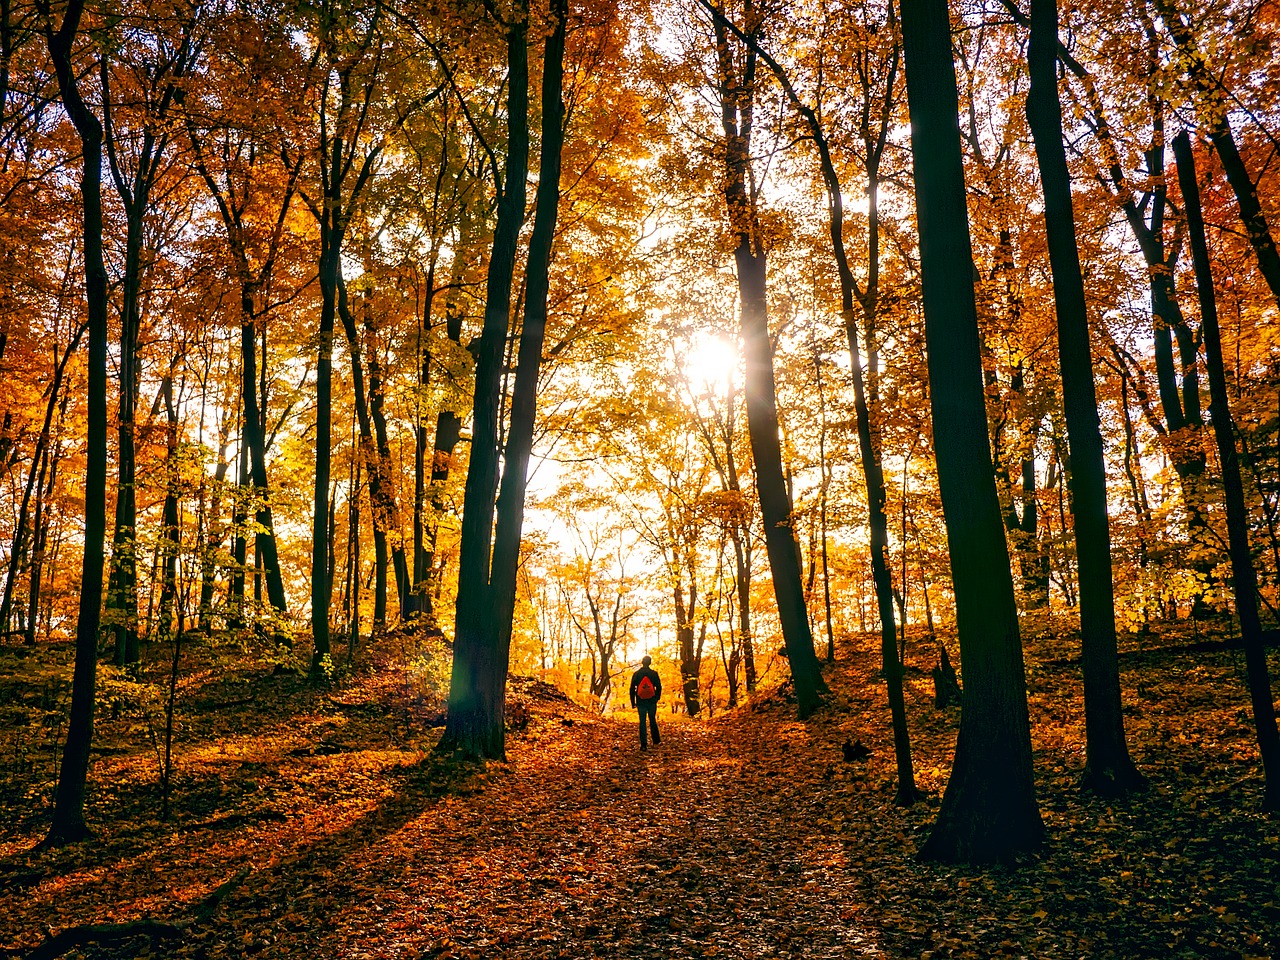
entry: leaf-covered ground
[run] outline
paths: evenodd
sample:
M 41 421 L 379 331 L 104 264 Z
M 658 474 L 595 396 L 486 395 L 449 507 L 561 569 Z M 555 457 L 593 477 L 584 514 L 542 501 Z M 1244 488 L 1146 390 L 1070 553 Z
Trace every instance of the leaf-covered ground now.
M 157 820 L 156 756 L 138 709 L 105 710 L 90 809 L 99 840 L 60 851 L 30 852 L 43 831 L 41 738 L 54 734 L 47 655 L 3 653 L 0 724 L 0 947 L 22 957 L 52 932 L 87 923 L 125 923 L 146 917 L 179 925 L 180 935 L 96 945 L 68 956 L 392 958 L 675 958 L 1032 957 L 1271 958 L 1280 956 L 1280 821 L 1255 812 L 1262 792 L 1238 653 L 1158 648 L 1186 642 L 1181 634 L 1149 638 L 1124 656 L 1124 690 L 1134 756 L 1152 781 L 1148 793 L 1111 805 L 1082 795 L 1075 783 L 1082 760 L 1078 666 L 1053 623 L 1027 629 L 1039 793 L 1050 840 L 1042 854 L 1009 868 L 960 868 L 918 863 L 913 854 L 929 828 L 948 772 L 958 712 L 933 710 L 930 683 L 913 671 L 909 694 L 918 781 L 931 797 L 910 810 L 896 808 L 886 706 L 871 639 L 828 670 L 834 704 L 807 724 L 776 694 L 711 722 L 689 722 L 663 711 L 664 745 L 641 755 L 631 719 L 595 718 L 533 681 L 513 682 L 513 702 L 530 709 L 529 725 L 509 738 L 509 762 L 481 770 L 444 767 L 430 760 L 432 706 L 417 698 L 403 670 L 387 665 L 319 691 L 290 676 L 195 676 L 183 689 L 174 818 Z M 845 764 L 838 746 L 850 735 L 872 747 L 869 760 Z M 933 654 L 917 646 L 922 668 Z M 209 895 L 231 879 L 213 906 Z

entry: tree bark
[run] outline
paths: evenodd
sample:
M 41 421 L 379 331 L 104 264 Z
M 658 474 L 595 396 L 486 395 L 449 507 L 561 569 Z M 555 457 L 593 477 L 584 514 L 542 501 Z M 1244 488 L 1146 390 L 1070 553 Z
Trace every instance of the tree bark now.
M 313 637 L 312 676 L 323 674 L 324 661 L 331 653 L 329 616 L 331 597 L 329 586 L 327 536 L 332 438 L 332 352 L 335 316 L 341 269 L 340 255 L 341 247 L 334 221 L 341 214 L 332 208 L 326 190 L 326 202 L 321 222 L 321 252 L 319 264 L 319 283 L 322 299 L 317 346 L 316 414 L 316 437 L 311 566 L 311 617 Z
M 958 99 L 946 0 L 906 0 L 901 12 L 912 141 L 934 442 L 951 559 L 965 693 L 954 766 L 933 831 L 920 852 L 923 858 L 947 861 L 985 862 L 1005 860 L 1039 847 L 1044 835 L 1035 796 L 1025 678 L 1013 586 L 988 439 L 958 117 Z
M 461 535 L 454 651 L 446 726 L 437 751 L 473 759 L 504 758 L 503 700 L 507 669 L 491 610 L 496 598 L 489 578 L 499 466 L 499 434 L 503 361 L 510 317 L 514 269 L 525 208 L 530 143 L 527 5 L 521 0 L 514 8 L 515 20 L 506 25 L 507 63 L 507 154 L 504 184 L 497 184 L 500 197 L 487 278 L 484 319 L 477 349 L 471 453 L 465 487 Z
M 750 143 L 754 102 L 755 52 L 748 47 L 741 76 L 733 61 L 723 10 L 717 8 L 714 22 L 719 70 L 721 120 L 725 147 L 724 194 L 727 213 L 736 241 L 734 253 L 739 289 L 739 318 L 745 353 L 745 396 L 749 436 L 775 597 L 800 717 L 808 718 L 821 704 L 828 689 L 820 671 L 807 614 L 791 499 L 783 469 L 767 299 L 767 255 L 760 240 L 758 217 L 750 187 Z M 742 32 L 752 37 L 760 28 L 760 13 L 749 2 L 743 11 L 748 25 Z
M 70 712 L 50 831 L 43 843 L 53 846 L 80 841 L 91 835 L 84 818 L 84 805 L 93 729 L 97 644 L 103 594 L 103 549 L 106 525 L 108 287 L 102 244 L 103 223 L 101 198 L 102 124 L 81 98 L 72 64 L 72 46 L 83 12 L 85 0 L 69 0 L 62 24 L 55 34 L 52 22 L 45 22 L 46 36 L 61 96 L 82 144 L 81 192 L 83 204 L 83 237 L 89 343 L 87 398 L 88 417 L 86 445 L 84 548 Z
M 1146 785 L 1128 754 L 1121 705 L 1107 503 L 1107 481 L 1090 346 L 1085 292 L 1077 245 L 1069 168 L 1066 161 L 1057 78 L 1058 11 L 1056 0 L 1031 0 L 1031 28 L 1029 52 L 1030 86 L 1026 107 L 1045 198 L 1044 216 L 1053 283 L 1063 397 L 1072 470 L 1072 514 L 1077 556 L 1086 729 L 1086 758 L 1083 783 L 1104 798 L 1118 796 Z
M 1257 576 L 1250 550 L 1248 531 L 1249 521 L 1227 391 L 1211 268 L 1200 205 L 1199 192 L 1190 140 L 1185 130 L 1174 139 L 1173 145 L 1184 202 L 1201 309 L 1201 322 L 1211 396 L 1210 415 L 1222 467 L 1230 553 L 1236 604 L 1244 647 L 1247 677 L 1265 779 L 1263 809 L 1271 811 L 1280 810 L 1280 740 L 1257 602 Z

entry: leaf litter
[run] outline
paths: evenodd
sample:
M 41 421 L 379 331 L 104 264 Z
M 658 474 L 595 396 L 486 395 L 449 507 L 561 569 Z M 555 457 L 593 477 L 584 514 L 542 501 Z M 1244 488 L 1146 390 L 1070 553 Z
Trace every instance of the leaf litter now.
M 1237 652 L 1179 649 L 1175 632 L 1125 652 L 1123 686 L 1134 759 L 1152 780 L 1148 792 L 1122 801 L 1095 800 L 1077 787 L 1083 758 L 1080 680 L 1069 629 L 1051 622 L 1028 635 L 1028 670 L 1039 795 L 1049 839 L 1042 853 L 1006 868 L 973 868 L 919 863 L 914 854 L 928 833 L 949 771 L 959 711 L 934 711 L 924 661 L 908 672 L 907 685 L 917 778 L 927 800 L 909 809 L 896 808 L 892 744 L 874 640 L 859 641 L 828 672 L 833 702 L 805 724 L 777 690 L 713 721 L 692 721 L 662 710 L 663 745 L 641 754 L 631 717 L 597 718 L 536 680 L 512 682 L 508 713 L 523 720 L 508 739 L 508 761 L 481 768 L 432 759 L 438 716 L 374 668 L 323 691 L 288 677 L 242 678 L 254 693 L 235 709 L 208 709 L 218 690 L 195 690 L 180 748 L 175 820 L 155 820 L 154 757 L 129 746 L 128 718 L 101 723 L 90 814 L 99 840 L 63 850 L 31 852 L 44 826 L 29 806 L 38 789 L 14 774 L 4 784 L 5 833 L 0 834 L 0 946 L 21 957 L 53 932 L 80 924 L 181 920 L 231 876 L 249 871 L 208 916 L 178 938 L 91 945 L 66 956 L 185 958 L 277 957 L 350 958 L 805 958 L 1269 958 L 1280 956 L 1280 821 L 1257 812 L 1262 787 Z M 851 737 L 869 745 L 871 757 L 846 764 L 840 746 Z

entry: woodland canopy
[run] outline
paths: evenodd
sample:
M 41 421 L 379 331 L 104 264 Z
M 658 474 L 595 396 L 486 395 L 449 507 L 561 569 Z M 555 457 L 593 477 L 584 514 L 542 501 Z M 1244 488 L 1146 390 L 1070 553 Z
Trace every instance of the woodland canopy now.
M 908 808 L 944 783 L 912 755 L 925 678 L 959 727 L 943 795 L 920 839 L 925 860 L 1005 864 L 1042 848 L 1046 831 L 1035 783 L 1043 702 L 1023 634 L 1073 638 L 1051 654 L 1076 680 L 1055 690 L 1079 721 L 1071 776 L 1102 801 L 1122 803 L 1150 786 L 1125 725 L 1144 724 L 1122 663 L 1166 637 L 1240 652 L 1232 687 L 1251 733 L 1248 804 L 1280 810 L 1280 747 L 1271 679 L 1280 597 L 1280 63 L 1274 0 L 902 0 L 575 0 L 65 0 L 2 0 L 0 21 L 0 640 L 19 660 L 12 678 L 42 705 L 14 712 L 14 808 L 41 818 L 54 849 L 94 831 L 94 723 L 140 717 L 135 748 L 155 758 L 161 818 L 182 805 L 182 770 L 197 751 L 184 734 L 210 677 L 288 676 L 307 697 L 386 668 L 439 711 L 416 714 L 438 762 L 507 760 L 507 736 L 530 720 L 507 677 L 538 677 L 598 717 L 625 710 L 631 670 L 647 652 L 665 677 L 666 702 L 693 722 L 784 700 L 803 722 L 847 704 L 854 675 L 828 665 L 862 657 L 856 683 L 875 691 L 894 802 Z

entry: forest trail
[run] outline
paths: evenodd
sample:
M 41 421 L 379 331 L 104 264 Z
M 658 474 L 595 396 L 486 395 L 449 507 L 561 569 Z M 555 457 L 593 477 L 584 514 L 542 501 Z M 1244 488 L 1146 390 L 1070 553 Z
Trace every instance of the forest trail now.
M 178 929 L 153 941 L 142 935 L 65 954 L 71 960 L 276 960 L 478 960 L 702 958 L 757 960 L 1032 958 L 1036 960 L 1274 960 L 1280 953 L 1280 830 L 1258 807 L 1261 784 L 1236 653 L 1169 648 L 1126 659 L 1123 679 L 1135 757 L 1153 782 L 1146 795 L 1109 803 L 1079 791 L 1082 724 L 1078 672 L 1069 662 L 1070 634 L 1033 635 L 1028 671 L 1039 796 L 1049 840 L 1041 854 L 1007 868 L 921 864 L 914 855 L 935 817 L 953 752 L 958 710 L 934 710 L 924 672 L 915 666 L 906 681 L 917 780 L 926 800 L 906 810 L 895 806 L 895 762 L 876 649 L 870 641 L 827 670 L 831 703 L 805 723 L 776 690 L 715 719 L 692 720 L 661 709 L 662 746 L 640 753 L 634 711 L 602 718 L 537 680 L 512 678 L 507 761 L 480 768 L 439 763 L 430 753 L 440 735 L 438 706 L 420 697 L 406 669 L 380 664 L 324 689 L 295 676 L 215 676 L 186 694 L 173 818 L 159 820 L 154 757 L 135 713 L 103 711 L 89 811 L 98 840 L 57 850 L 32 850 L 46 828 L 39 764 L 19 776 L 0 770 L 0 956 L 27 957 L 52 932 L 151 919 Z M 23 684 L 6 687 L 13 703 L 33 696 L 31 664 L 23 660 Z M 846 764 L 839 748 L 847 737 L 863 741 L 872 755 Z
M 682 721 L 663 714 L 663 745 L 640 753 L 636 725 L 615 719 L 577 721 L 578 735 L 549 743 L 538 737 L 513 743 L 512 764 L 476 803 L 446 805 L 452 812 L 407 823 L 395 845 L 405 857 L 401 863 L 371 862 L 360 885 L 391 890 L 385 873 L 402 870 L 403 886 L 343 920 L 369 938 L 356 956 L 395 956 L 396 928 L 423 928 L 438 953 L 464 957 L 636 957 L 835 958 L 875 955 L 849 908 L 856 886 L 841 843 L 806 818 L 785 786 L 796 773 L 760 750 L 749 725 Z

